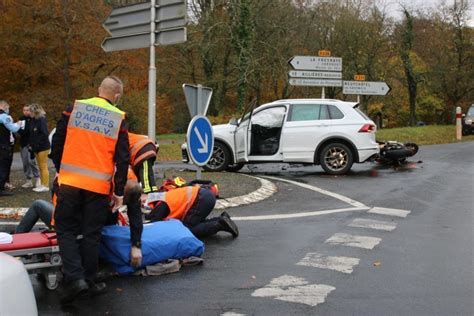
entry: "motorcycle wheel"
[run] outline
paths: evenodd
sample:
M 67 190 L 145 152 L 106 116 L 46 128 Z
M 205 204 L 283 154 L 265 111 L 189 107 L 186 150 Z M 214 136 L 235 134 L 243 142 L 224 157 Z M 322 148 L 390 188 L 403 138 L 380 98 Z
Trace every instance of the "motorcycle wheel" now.
M 418 152 L 419 148 L 417 144 L 415 143 L 405 143 L 404 145 L 406 148 L 410 153 L 409 157 L 413 156 Z

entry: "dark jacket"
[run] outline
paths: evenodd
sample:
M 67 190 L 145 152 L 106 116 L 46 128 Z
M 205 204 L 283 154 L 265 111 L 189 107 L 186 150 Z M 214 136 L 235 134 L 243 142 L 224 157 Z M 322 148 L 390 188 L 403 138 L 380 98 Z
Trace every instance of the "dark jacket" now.
M 32 151 L 36 153 L 50 149 L 50 145 L 48 137 L 49 135 L 46 118 L 43 117 L 38 119 L 33 118 L 31 119 L 29 133 L 30 131 L 29 141 Z
M 20 136 L 20 145 L 22 149 L 30 144 L 29 140 L 30 134 L 31 117 L 21 116 L 19 120 L 24 120 L 25 122 L 25 128 L 18 131 L 18 133 Z

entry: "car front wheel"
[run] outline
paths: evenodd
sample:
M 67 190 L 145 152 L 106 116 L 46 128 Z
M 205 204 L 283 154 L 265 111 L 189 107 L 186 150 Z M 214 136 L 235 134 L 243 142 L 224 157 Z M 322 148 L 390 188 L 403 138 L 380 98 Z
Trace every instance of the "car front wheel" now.
M 229 151 L 225 145 L 217 141 L 214 145 L 213 149 L 213 153 L 209 161 L 203 168 L 205 171 L 218 172 L 223 171 L 228 167 L 231 160 L 230 154 Z
M 325 171 L 327 173 L 333 175 L 340 175 L 345 174 L 351 169 L 353 162 L 353 156 L 352 152 L 348 146 L 344 144 L 340 143 L 332 143 L 325 146 L 320 153 L 319 159 L 321 166 Z

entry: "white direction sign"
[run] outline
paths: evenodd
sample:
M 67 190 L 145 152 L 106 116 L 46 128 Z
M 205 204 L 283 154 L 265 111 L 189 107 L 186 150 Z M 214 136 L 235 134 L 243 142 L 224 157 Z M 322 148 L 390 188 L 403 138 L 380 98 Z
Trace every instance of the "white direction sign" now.
M 341 87 L 342 85 L 342 80 L 332 79 L 316 79 L 294 78 L 290 78 L 289 81 L 290 85 L 295 86 L 308 86 L 329 87 Z
M 329 57 L 307 56 L 294 56 L 289 60 L 289 64 L 296 70 L 311 70 L 332 71 L 342 71 L 342 58 L 338 57 Z
M 340 72 L 332 72 L 312 71 L 304 71 L 292 70 L 288 73 L 289 77 L 296 78 L 316 78 L 335 79 L 342 79 L 342 73 Z
M 391 89 L 385 82 L 381 82 L 359 81 L 343 81 L 343 94 L 366 95 L 387 95 Z

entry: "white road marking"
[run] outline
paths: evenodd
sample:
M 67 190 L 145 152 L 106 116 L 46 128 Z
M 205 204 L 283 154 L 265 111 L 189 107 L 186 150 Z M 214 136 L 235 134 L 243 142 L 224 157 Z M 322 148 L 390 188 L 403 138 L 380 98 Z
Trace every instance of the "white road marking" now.
M 335 209 L 331 210 L 310 211 L 298 213 L 282 214 L 265 215 L 247 216 L 238 216 L 232 217 L 233 220 L 244 221 L 272 220 L 279 219 L 287 219 L 303 217 L 317 216 L 330 214 L 346 212 L 361 211 L 365 211 L 369 208 L 365 207 L 358 208 L 354 207 L 354 208 Z
M 29 208 L 25 208 L 17 207 L 16 208 L 10 207 L 3 207 L 5 208 L 0 208 L 0 218 L 16 218 L 21 217 L 25 214 L 28 209 Z
M 243 314 L 231 312 L 227 312 L 220 315 L 223 316 L 244 316 L 247 314 Z
M 341 245 L 361 248 L 368 249 L 372 249 L 379 244 L 382 239 L 374 237 L 364 236 L 353 235 L 341 233 L 336 233 L 325 241 L 325 243 L 336 245 Z
M 362 203 L 337 193 L 331 192 L 317 187 L 302 183 L 290 180 L 279 178 L 277 177 L 265 176 L 266 178 L 289 183 L 308 189 L 322 194 L 330 196 L 336 199 L 340 200 L 353 206 L 354 207 L 367 207 Z
M 335 287 L 322 284 L 311 284 L 303 278 L 286 275 L 283 276 L 273 279 L 269 284 L 262 288 L 255 290 L 251 295 L 255 297 L 273 297 L 278 300 L 297 303 L 305 304 L 313 307 L 325 302 L 327 295 L 335 289 Z
M 356 258 L 349 257 L 335 256 L 328 256 L 318 253 L 307 253 L 305 257 L 295 265 L 314 267 L 325 269 L 333 270 L 349 274 L 353 272 L 353 267 L 359 264 L 360 259 Z
M 348 225 L 352 227 L 367 228 L 378 230 L 389 231 L 393 231 L 396 227 L 396 223 L 367 219 L 360 218 L 356 218 Z
M 399 209 L 386 208 L 378 207 L 374 207 L 367 212 L 370 213 L 393 216 L 405 218 L 408 216 L 407 215 L 411 213 L 410 211 Z
M 259 180 L 261 184 L 260 188 L 255 191 L 245 195 L 224 199 L 220 199 L 216 201 L 215 209 L 223 209 L 231 207 L 258 202 L 267 198 L 274 194 L 277 190 L 276 185 L 269 181 L 261 178 L 250 176 L 249 177 L 255 178 Z

